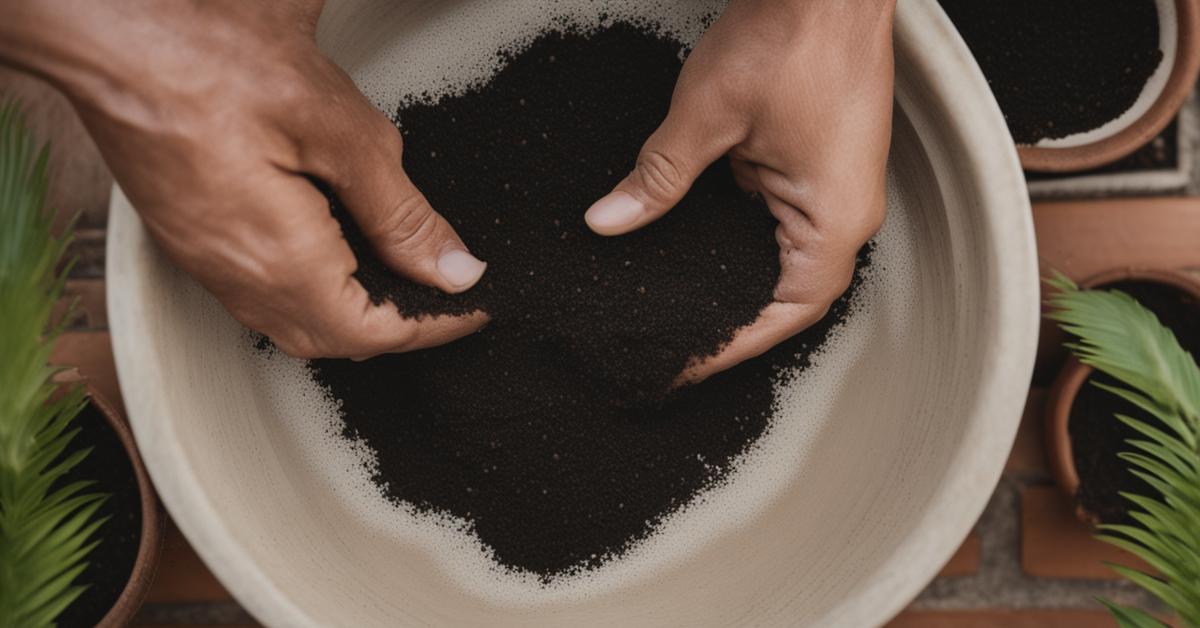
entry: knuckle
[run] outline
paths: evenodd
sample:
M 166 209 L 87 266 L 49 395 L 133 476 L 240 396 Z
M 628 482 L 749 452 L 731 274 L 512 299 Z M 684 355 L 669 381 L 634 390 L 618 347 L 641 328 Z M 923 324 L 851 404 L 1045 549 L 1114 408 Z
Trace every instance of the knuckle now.
M 682 194 L 685 178 L 678 162 L 663 152 L 654 150 L 646 150 L 639 155 L 635 170 L 636 175 L 644 190 L 653 198 L 660 201 L 669 201 Z
M 431 238 L 436 231 L 437 223 L 437 216 L 419 194 L 413 193 L 396 203 L 390 211 L 385 212 L 379 220 L 375 221 L 367 235 L 372 239 L 388 246 L 407 247 L 418 247 Z
M 820 255 L 816 256 L 803 249 L 792 249 L 780 252 L 781 278 L 775 289 L 775 300 L 782 302 L 824 306 L 828 307 L 847 290 L 853 279 L 856 256 L 852 253 L 848 258 L 836 254 L 830 257 Z
M 282 63 L 266 76 L 262 85 L 264 94 L 270 94 L 270 101 L 275 107 L 306 120 L 315 119 L 321 109 L 312 106 L 315 97 L 312 77 L 302 68 L 289 63 Z
M 775 288 L 774 300 L 786 303 L 803 303 L 807 301 L 809 296 L 803 287 L 787 283 L 781 283 Z

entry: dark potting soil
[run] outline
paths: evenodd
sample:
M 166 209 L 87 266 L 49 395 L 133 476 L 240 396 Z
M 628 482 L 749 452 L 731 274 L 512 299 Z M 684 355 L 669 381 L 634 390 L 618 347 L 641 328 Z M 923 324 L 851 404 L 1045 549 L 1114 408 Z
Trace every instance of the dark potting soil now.
M 481 283 L 463 295 L 449 296 L 403 281 L 382 267 L 343 210 L 333 206 L 362 265 L 358 276 L 374 297 L 393 301 L 405 316 L 485 310 L 493 319 L 481 332 L 439 348 L 364 361 L 315 360 L 313 374 L 341 403 L 347 437 L 364 439 L 378 455 L 373 479 L 394 502 L 465 519 L 501 564 L 547 578 L 594 566 L 650 534 L 657 522 L 727 473 L 734 462 L 766 429 L 775 401 L 774 384 L 804 366 L 849 309 L 849 294 L 838 301 L 824 321 L 759 358 L 692 387 L 669 393 L 670 383 L 691 357 L 712 354 L 769 303 L 779 270 L 773 220 L 761 202 L 737 189 L 724 162 L 709 168 L 673 212 L 642 231 L 611 239 L 589 232 L 582 213 L 632 168 L 639 147 L 665 115 L 680 66 L 681 44 L 634 25 L 617 23 L 591 33 L 546 32 L 518 51 L 503 54 L 504 67 L 487 83 L 437 102 L 409 104 L 399 111 L 407 172 L 489 268 Z
M 1073 459 L 1080 477 L 1080 484 L 1076 499 L 1081 506 L 1104 523 L 1133 523 L 1127 512 L 1131 505 L 1120 493 L 1130 493 L 1153 497 L 1158 495 L 1149 484 L 1129 472 L 1127 463 L 1118 458 L 1117 453 L 1132 450 L 1124 441 L 1141 437 L 1136 431 L 1114 418 L 1119 414 L 1144 421 L 1153 426 L 1157 420 L 1132 404 L 1109 392 L 1094 386 L 1096 382 L 1120 386 L 1116 380 L 1101 373 L 1093 373 L 1083 385 L 1071 407 L 1068 424 Z
M 1033 144 L 1048 138 L 1058 138 L 1095 129 L 1120 116 L 1134 104 L 1146 83 L 1162 61 L 1156 0 L 939 0 L 971 50 L 996 97 L 1015 141 L 1019 144 Z
M 89 586 L 57 619 L 57 625 L 67 628 L 95 626 L 117 601 L 132 573 L 139 548 L 142 521 L 140 492 L 134 471 L 122 443 L 99 411 L 89 404 L 82 410 L 72 424 L 80 430 L 64 455 L 89 447 L 93 450 L 84 460 L 56 483 L 55 488 L 77 481 L 91 481 L 96 484 L 88 490 L 109 495 L 99 510 L 97 516 L 109 518 L 95 534 L 100 543 L 87 557 L 88 566 L 75 582 Z
M 1132 450 L 1124 441 L 1133 438 L 1142 438 L 1136 431 L 1114 418 L 1117 413 L 1144 421 L 1153 426 L 1159 425 L 1156 418 L 1117 396 L 1094 386 L 1094 381 L 1121 387 L 1116 380 L 1103 374 L 1094 373 L 1083 386 L 1072 406 L 1068 425 L 1074 459 L 1080 478 L 1078 498 L 1080 505 L 1106 523 L 1133 523 L 1127 512 L 1131 504 L 1119 494 L 1124 492 L 1156 497 L 1160 495 L 1151 486 L 1128 471 L 1128 464 L 1117 457 L 1119 452 Z M 1157 315 L 1162 323 L 1173 331 L 1183 347 L 1196 356 L 1200 356 L 1200 304 L 1189 294 L 1166 284 L 1144 281 L 1121 281 L 1108 284 L 1102 288 L 1120 290 L 1132 296 Z

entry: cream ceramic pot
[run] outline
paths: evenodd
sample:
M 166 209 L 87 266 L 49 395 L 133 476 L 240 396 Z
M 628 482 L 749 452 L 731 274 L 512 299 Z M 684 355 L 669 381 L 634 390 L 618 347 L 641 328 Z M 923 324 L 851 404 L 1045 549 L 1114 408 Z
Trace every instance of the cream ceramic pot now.
M 162 500 L 205 562 L 256 619 L 273 626 L 777 625 L 864 626 L 882 623 L 906 605 L 946 562 L 980 514 L 1000 475 L 1020 417 L 1034 357 L 1038 317 L 1037 267 L 1028 201 L 1015 150 L 982 75 L 934 0 L 900 0 L 896 26 L 896 117 L 890 169 L 889 215 L 855 314 L 810 371 L 779 394 L 780 406 L 769 433 L 730 481 L 675 517 L 631 557 L 602 567 L 588 578 L 547 587 L 498 573 L 478 551 L 441 542 L 451 533 L 402 526 L 408 515 L 381 501 L 342 443 L 327 434 L 337 422 L 297 361 L 256 355 L 245 333 L 208 294 L 165 260 L 118 189 L 114 191 L 109 225 L 108 300 L 119 376 L 134 431 Z M 330 0 L 321 19 L 319 43 L 384 108 L 416 90 L 487 76 L 479 56 L 495 43 L 522 37 L 573 5 L 595 13 L 596 3 L 531 0 L 520 3 Z M 669 0 L 658 3 L 629 2 L 604 8 L 612 15 L 655 11 L 686 39 L 700 30 L 681 16 L 698 9 L 695 0 Z

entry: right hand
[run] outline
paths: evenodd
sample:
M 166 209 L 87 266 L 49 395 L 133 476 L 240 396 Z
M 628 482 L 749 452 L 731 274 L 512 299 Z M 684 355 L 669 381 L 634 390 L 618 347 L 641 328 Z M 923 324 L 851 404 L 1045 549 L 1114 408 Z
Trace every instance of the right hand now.
M 857 253 L 883 224 L 886 208 L 886 167 L 891 135 L 893 91 L 892 0 L 733 0 L 714 24 L 705 32 L 683 66 L 666 119 L 644 144 L 633 171 L 584 215 L 593 232 L 614 237 L 640 228 L 666 214 L 685 196 L 695 179 L 716 159 L 727 154 L 735 181 L 746 190 L 758 193 L 779 224 L 776 230 L 780 272 L 773 300 L 754 322 L 742 328 L 713 356 L 696 356 L 677 380 L 677 384 L 694 383 L 763 353 L 820 320 L 853 280 Z
M 35 71 L 60 86 L 71 99 L 117 180 L 166 254 L 216 296 L 239 322 L 270 337 L 281 350 L 296 357 L 366 357 L 439 345 L 475 331 L 487 320 L 484 314 L 403 319 L 392 304 L 375 305 L 353 275 L 358 264 L 321 194 L 305 175 L 327 182 L 373 243 L 377 255 L 398 274 L 449 293 L 468 290 L 486 269 L 401 170 L 401 134 L 316 47 L 315 31 L 321 0 L 176 2 L 149 0 L 22 1 L 15 7 L 16 41 L 0 58 Z

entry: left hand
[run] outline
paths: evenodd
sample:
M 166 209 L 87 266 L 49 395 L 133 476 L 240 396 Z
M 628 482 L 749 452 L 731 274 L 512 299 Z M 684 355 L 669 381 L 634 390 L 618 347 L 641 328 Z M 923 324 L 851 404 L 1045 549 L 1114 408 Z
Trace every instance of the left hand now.
M 736 180 L 743 189 L 759 193 L 778 222 L 781 272 L 773 300 L 754 323 L 737 331 L 732 340 L 714 356 L 692 360 L 677 382 L 691 384 L 760 354 L 820 320 L 852 280 L 857 252 L 882 225 L 886 206 L 885 170 L 890 141 L 893 73 L 892 24 L 896 0 L 734 0 L 689 55 L 677 83 L 668 116 L 642 147 L 634 171 L 588 210 L 585 218 L 592 230 L 601 235 L 619 235 L 633 231 L 661 217 L 683 198 L 695 179 L 710 164 L 727 153 Z

